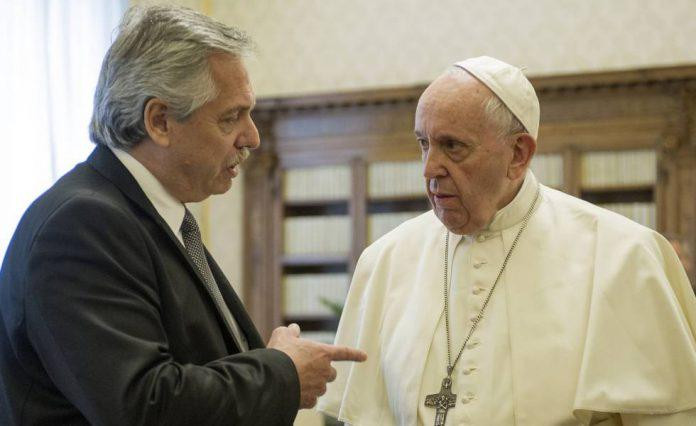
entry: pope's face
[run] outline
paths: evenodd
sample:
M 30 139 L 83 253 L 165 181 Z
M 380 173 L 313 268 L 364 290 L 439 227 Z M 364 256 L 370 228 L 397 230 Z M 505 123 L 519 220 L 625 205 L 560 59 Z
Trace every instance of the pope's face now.
M 211 71 L 218 90 L 218 96 L 198 109 L 183 122 L 171 121 L 169 168 L 178 180 L 176 184 L 182 202 L 200 201 L 213 194 L 221 194 L 230 189 L 232 179 L 239 174 L 239 163 L 247 157 L 249 149 L 253 149 L 259 146 L 259 135 L 250 115 L 255 99 L 246 71 L 241 61 L 228 55 L 218 54 L 210 58 Z
M 432 83 L 421 96 L 417 107 L 415 119 L 415 134 L 421 148 L 428 197 L 436 215 L 451 232 L 458 234 L 472 234 L 484 229 L 490 222 L 496 212 L 510 201 L 511 182 L 508 176 L 508 167 L 513 158 L 513 150 L 510 141 L 498 137 L 496 130 L 484 117 L 483 102 L 493 94 L 489 89 L 468 74 L 445 74 Z

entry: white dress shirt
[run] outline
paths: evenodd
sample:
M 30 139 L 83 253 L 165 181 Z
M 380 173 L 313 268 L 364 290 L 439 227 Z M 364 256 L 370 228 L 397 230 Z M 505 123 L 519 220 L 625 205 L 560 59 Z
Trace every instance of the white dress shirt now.
M 132 175 L 158 213 L 183 245 L 184 243 L 180 228 L 184 218 L 185 212 L 185 205 L 170 194 L 153 174 L 142 164 L 136 159 L 128 153 L 120 149 L 110 148 L 115 155 Z

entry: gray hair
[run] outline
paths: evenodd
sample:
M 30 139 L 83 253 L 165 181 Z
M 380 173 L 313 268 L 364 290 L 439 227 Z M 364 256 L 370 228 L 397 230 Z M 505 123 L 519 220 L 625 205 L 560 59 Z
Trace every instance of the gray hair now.
M 208 60 L 211 54 L 221 52 L 240 58 L 251 49 L 251 41 L 244 33 L 235 28 L 224 25 L 190 9 L 174 6 L 154 6 L 147 8 L 132 7 L 127 11 L 119 27 L 119 34 L 107 52 L 103 61 L 95 93 L 93 114 L 89 128 L 90 139 L 95 143 L 128 150 L 147 137 L 143 114 L 146 103 L 154 97 L 164 100 L 176 120 L 183 121 L 198 108 L 216 97 L 218 92 L 211 73 Z
M 494 94 L 484 100 L 482 105 L 485 118 L 489 124 L 495 128 L 499 139 L 518 133 L 528 133 L 528 131 L 520 121 L 496 95 Z M 459 74 L 463 73 L 467 75 L 472 76 L 465 70 L 456 66 L 452 66 L 446 70 L 446 74 Z
M 498 138 L 504 138 L 511 135 L 519 133 L 529 133 L 521 122 L 512 113 L 506 105 L 494 94 L 483 102 L 484 115 L 489 124 L 493 126 L 497 130 Z

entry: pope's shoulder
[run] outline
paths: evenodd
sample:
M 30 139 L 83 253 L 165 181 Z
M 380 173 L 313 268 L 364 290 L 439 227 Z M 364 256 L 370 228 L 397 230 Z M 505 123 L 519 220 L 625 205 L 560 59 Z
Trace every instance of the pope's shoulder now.
M 544 226 L 557 231 L 558 238 L 564 238 L 569 233 L 595 233 L 621 244 L 645 246 L 654 246 L 657 240 L 661 246 L 665 239 L 654 230 L 631 220 L 619 214 L 562 192 L 542 185 L 542 214 L 537 213 L 539 220 L 548 221 Z M 405 221 L 375 241 L 364 250 L 362 257 L 384 259 L 387 254 L 405 256 L 424 251 L 441 239 L 445 229 L 432 210 Z
M 628 244 L 637 244 L 642 245 L 662 238 L 659 233 L 622 215 L 560 191 L 542 185 L 542 191 L 544 203 L 550 214 L 559 219 L 558 223 L 564 226 L 575 227 L 578 232 L 585 232 L 602 233 L 607 237 Z

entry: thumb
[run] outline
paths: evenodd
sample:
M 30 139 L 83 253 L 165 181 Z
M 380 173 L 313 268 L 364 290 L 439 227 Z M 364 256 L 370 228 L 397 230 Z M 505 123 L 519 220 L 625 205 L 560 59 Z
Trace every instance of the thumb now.
M 288 329 L 294 337 L 300 337 L 300 330 L 301 332 L 299 325 L 295 323 L 293 323 L 288 326 Z

